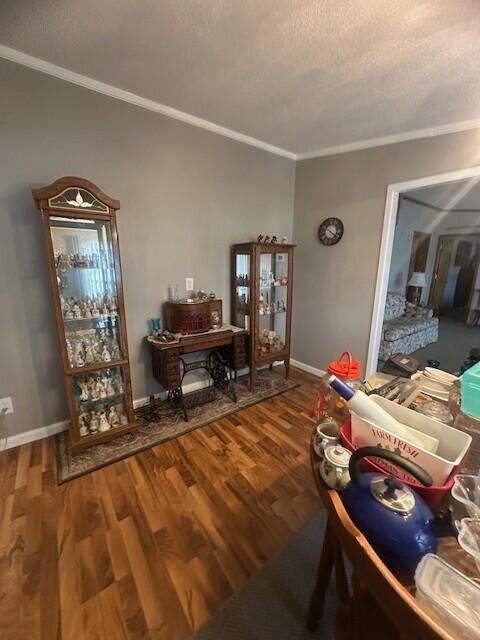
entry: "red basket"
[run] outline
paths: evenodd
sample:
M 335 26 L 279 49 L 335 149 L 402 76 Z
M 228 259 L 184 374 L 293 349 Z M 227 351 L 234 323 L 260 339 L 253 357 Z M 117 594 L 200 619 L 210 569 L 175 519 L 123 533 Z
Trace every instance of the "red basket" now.
M 417 492 L 433 510 L 439 506 L 446 493 L 450 491 L 454 483 L 455 476 L 459 473 L 464 464 L 466 456 L 457 467 L 456 466 L 443 486 L 437 486 L 425 487 L 415 482 L 410 482 L 402 480 L 402 482 Z M 351 424 L 348 420 L 340 428 L 340 435 L 343 446 L 352 452 L 356 449 L 351 440 Z M 373 472 L 385 473 L 387 472 L 369 458 L 364 458 L 360 463 L 362 470 Z

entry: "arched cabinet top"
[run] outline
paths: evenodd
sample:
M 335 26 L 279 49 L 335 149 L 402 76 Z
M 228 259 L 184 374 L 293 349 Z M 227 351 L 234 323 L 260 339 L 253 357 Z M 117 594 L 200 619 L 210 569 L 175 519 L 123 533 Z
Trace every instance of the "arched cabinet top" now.
M 120 202 L 104 193 L 98 186 L 86 179 L 71 176 L 67 176 L 58 179 L 49 185 L 41 188 L 33 189 L 32 194 L 39 208 L 79 211 L 97 213 L 110 213 L 110 209 L 117 210 L 120 208 Z

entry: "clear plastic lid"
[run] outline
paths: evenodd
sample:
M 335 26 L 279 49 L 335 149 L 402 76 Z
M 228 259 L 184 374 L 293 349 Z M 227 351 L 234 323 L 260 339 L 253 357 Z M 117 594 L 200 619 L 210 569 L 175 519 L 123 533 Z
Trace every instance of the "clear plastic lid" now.
M 428 554 L 422 558 L 415 572 L 415 580 L 417 591 L 417 598 L 430 605 L 435 613 L 450 627 L 461 634 L 461 638 L 480 639 L 480 587 L 467 577 L 435 554 Z

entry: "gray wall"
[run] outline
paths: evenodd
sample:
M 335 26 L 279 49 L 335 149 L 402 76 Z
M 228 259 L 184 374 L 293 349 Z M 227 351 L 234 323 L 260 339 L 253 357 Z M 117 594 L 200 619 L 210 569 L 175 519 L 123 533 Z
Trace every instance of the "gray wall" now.
M 31 188 L 44 185 L 63 175 L 78 175 L 95 181 L 106 193 L 122 201 L 118 219 L 134 395 L 135 399 L 161 390 L 150 374 L 149 354 L 143 341 L 149 317 L 158 317 L 169 283 L 177 283 L 182 293 L 186 276 L 195 276 L 195 287 L 214 291 L 224 299 L 224 309 L 229 319 L 229 248 L 232 243 L 253 239 L 260 233 L 292 236 L 295 166 L 294 162 L 185 124 L 103 96 L 0 59 L 0 157 L 1 161 L 0 182 L 0 397 L 12 396 L 16 412 L 5 419 L 9 435 L 67 419 L 66 404 L 38 214 L 31 196 Z
M 387 188 L 389 184 L 460 169 L 480 164 L 480 130 L 476 130 L 302 161 L 297 164 L 295 196 L 294 240 L 298 245 L 295 269 L 295 291 L 293 329 L 293 357 L 320 369 L 347 348 L 366 365 L 366 360 Z M 316 236 L 319 223 L 328 216 L 339 216 L 346 226 L 343 240 L 334 247 L 323 247 Z

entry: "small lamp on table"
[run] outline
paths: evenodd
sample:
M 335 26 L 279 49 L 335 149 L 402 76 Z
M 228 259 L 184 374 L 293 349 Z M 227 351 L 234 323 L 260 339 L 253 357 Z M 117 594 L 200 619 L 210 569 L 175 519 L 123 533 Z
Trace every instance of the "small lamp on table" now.
M 419 304 L 421 296 L 421 289 L 427 285 L 426 281 L 426 277 L 424 272 L 414 272 L 408 282 L 408 286 L 415 288 L 412 301 L 417 305 Z

